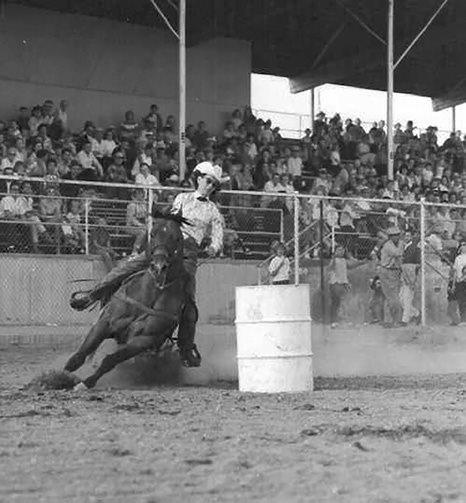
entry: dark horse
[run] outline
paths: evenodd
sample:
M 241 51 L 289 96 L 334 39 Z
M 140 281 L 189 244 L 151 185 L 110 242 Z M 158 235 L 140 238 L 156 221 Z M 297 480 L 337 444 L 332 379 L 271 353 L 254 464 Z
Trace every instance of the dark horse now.
M 180 227 L 190 223 L 179 214 L 169 214 L 155 213 L 150 240 L 146 248 L 149 265 L 146 269 L 129 277 L 112 296 L 103 309 L 100 316 L 79 348 L 69 359 L 65 366 L 66 371 L 72 372 L 80 368 L 85 361 L 86 357 L 94 353 L 104 340 L 113 338 L 120 344 L 120 348 L 103 359 L 98 369 L 82 383 L 88 388 L 92 388 L 101 377 L 119 364 L 149 349 L 159 349 L 165 341 L 172 333 L 178 323 L 185 300 L 185 287 L 187 275 L 183 265 L 183 238 Z

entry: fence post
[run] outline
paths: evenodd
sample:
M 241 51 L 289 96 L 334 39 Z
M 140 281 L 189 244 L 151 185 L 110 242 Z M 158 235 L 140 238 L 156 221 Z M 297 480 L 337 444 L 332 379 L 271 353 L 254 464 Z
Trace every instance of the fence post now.
M 284 231 L 284 212 L 283 210 L 279 210 L 280 212 L 280 240 L 281 242 L 285 242 Z
M 422 326 L 426 326 L 426 304 L 425 275 L 426 269 L 425 246 L 425 199 L 421 197 L 420 204 L 420 236 L 421 258 L 421 318 L 421 322 Z
M 335 223 L 332 219 L 331 228 L 331 243 L 332 255 L 334 254 L 335 250 Z
M 294 283 L 296 286 L 299 285 L 300 280 L 299 279 L 300 254 L 299 247 L 299 199 L 295 193 L 294 198 L 294 261 L 295 265 L 294 272 Z
M 147 240 L 149 244 L 151 237 L 152 224 L 153 222 L 152 216 L 153 204 L 153 191 L 150 187 L 148 190 L 148 196 L 147 200 L 148 202 L 147 231 Z
M 87 197 L 84 204 L 85 208 L 85 254 L 89 256 L 89 211 L 90 201 Z

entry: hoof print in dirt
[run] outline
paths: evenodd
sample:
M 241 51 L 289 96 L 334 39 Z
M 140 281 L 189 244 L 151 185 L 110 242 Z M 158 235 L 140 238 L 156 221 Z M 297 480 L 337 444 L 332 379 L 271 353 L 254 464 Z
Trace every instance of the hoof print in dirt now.
M 202 465 L 209 465 L 213 464 L 213 461 L 211 459 L 207 458 L 203 459 L 188 459 L 184 461 L 187 464 L 191 466 Z
M 304 437 L 313 436 L 315 436 L 319 434 L 319 431 L 315 429 L 309 428 L 311 429 L 303 429 L 300 434 Z
M 131 454 L 131 452 L 129 449 L 125 449 L 120 447 L 112 447 L 114 448 L 110 448 L 107 452 L 112 456 L 117 457 L 123 457 L 127 456 Z
M 359 441 L 354 441 L 352 445 L 356 448 L 364 452 L 369 452 L 370 450 L 370 449 L 366 447 Z
M 306 404 L 299 405 L 294 407 L 293 410 L 299 410 L 310 411 L 315 409 L 315 407 L 314 405 L 309 403 L 304 403 Z
M 53 371 L 48 371 L 41 374 L 32 380 L 26 387 L 33 390 L 71 390 L 82 381 L 77 376 L 69 372 L 52 370 Z

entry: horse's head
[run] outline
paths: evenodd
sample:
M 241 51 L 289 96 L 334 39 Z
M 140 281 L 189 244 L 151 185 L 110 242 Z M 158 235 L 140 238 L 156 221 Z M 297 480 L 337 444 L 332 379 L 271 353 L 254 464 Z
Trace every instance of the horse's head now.
M 170 266 L 176 259 L 181 260 L 183 257 L 183 236 L 181 230 L 181 224 L 190 224 L 187 220 L 182 217 L 181 213 L 173 214 L 167 213 L 155 212 L 153 215 L 153 222 L 150 242 L 147 251 L 150 257 L 150 271 L 154 276 L 158 284 L 164 284 Z

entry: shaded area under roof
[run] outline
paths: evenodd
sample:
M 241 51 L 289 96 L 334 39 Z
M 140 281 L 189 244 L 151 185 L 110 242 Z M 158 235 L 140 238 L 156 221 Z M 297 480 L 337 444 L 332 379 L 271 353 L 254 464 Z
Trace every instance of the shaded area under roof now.
M 191 46 L 214 37 L 229 37 L 250 41 L 252 50 L 252 72 L 289 77 L 292 92 L 298 92 L 326 83 L 331 83 L 380 90 L 386 90 L 386 46 L 360 25 L 355 16 L 365 23 L 385 41 L 387 32 L 387 0 L 187 0 L 187 43 Z M 466 101 L 466 61 L 464 57 L 466 46 L 466 0 L 449 0 L 447 5 L 395 71 L 395 91 L 431 97 L 435 111 Z M 166 28 L 162 20 L 148 0 L 8 0 L 7 3 L 18 3 L 27 6 L 100 17 L 136 24 Z M 438 8 L 442 0 L 395 0 L 395 14 L 394 31 L 396 60 Z M 156 0 L 173 25 L 177 26 L 177 0 Z

